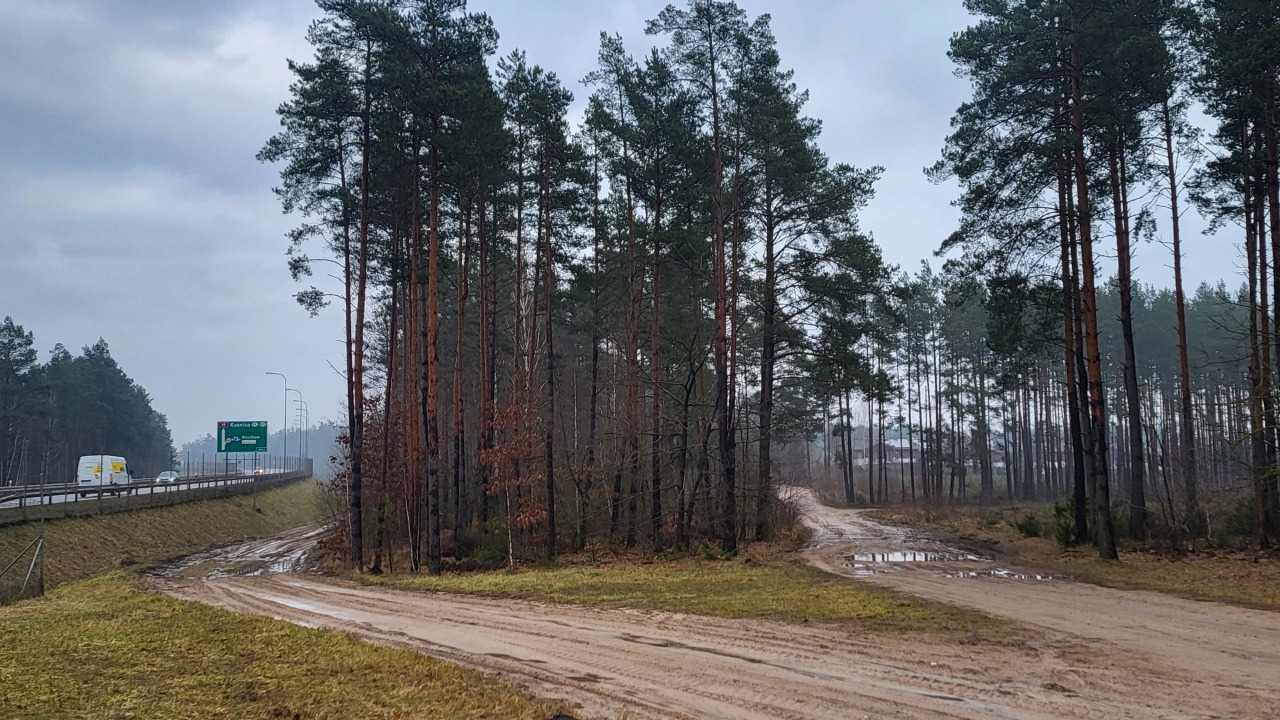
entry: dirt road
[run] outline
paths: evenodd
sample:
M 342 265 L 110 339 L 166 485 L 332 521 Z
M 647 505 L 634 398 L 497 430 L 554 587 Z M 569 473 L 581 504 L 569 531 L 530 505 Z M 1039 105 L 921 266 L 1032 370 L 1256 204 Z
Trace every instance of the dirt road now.
M 1193 601 L 1153 592 L 1112 589 L 1083 583 L 1027 575 L 939 544 L 902 527 L 877 522 L 857 511 L 824 507 L 806 490 L 795 489 L 791 492 L 815 538 L 805 554 L 811 563 L 831 573 L 866 579 L 913 595 L 976 609 L 1068 635 L 1104 643 L 1139 657 L 1157 658 L 1192 674 L 1221 676 L 1223 682 L 1254 685 L 1275 694 L 1280 688 L 1280 614 L 1209 602 Z M 908 550 L 931 556 L 920 562 L 875 562 L 874 555 Z M 1280 705 L 1274 705 L 1273 717 L 1280 717 Z
M 656 612 L 611 610 L 448 595 L 401 592 L 292 573 L 272 574 L 270 569 L 289 566 L 309 540 L 299 532 L 290 539 L 229 550 L 223 571 L 214 555 L 170 569 L 155 583 L 173 595 L 238 610 L 261 613 L 303 624 L 347 630 L 376 642 L 405 647 L 505 676 L 540 694 L 579 704 L 582 716 L 650 718 L 1028 718 L 1265 718 L 1280 704 L 1280 679 L 1251 671 L 1233 680 L 1154 653 L 1127 658 L 1116 645 L 1080 642 L 1055 629 L 1046 630 L 1044 640 L 1014 647 L 950 644 L 892 636 L 859 636 L 828 628 L 763 621 L 735 621 Z M 912 540 L 903 532 L 901 546 L 885 531 L 863 546 L 846 544 L 877 535 L 859 517 L 809 508 L 819 530 L 813 560 L 854 573 L 866 568 L 845 567 L 844 552 L 912 551 Z M 1005 589 L 982 578 L 954 578 L 994 592 Z M 873 574 L 872 580 L 900 577 L 900 573 Z

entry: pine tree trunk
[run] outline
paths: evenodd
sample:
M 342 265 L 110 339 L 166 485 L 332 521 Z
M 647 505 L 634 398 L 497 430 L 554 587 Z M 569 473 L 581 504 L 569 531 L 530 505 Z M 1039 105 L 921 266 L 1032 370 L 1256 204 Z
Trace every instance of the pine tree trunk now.
M 627 368 L 626 445 L 629 480 L 626 507 L 626 547 L 634 547 L 637 541 L 638 505 L 640 465 L 639 435 L 641 422 L 639 404 L 639 355 L 640 287 L 641 281 L 637 247 L 631 177 L 625 178 L 626 192 L 627 253 L 628 273 L 628 304 L 625 347 Z M 624 160 L 629 162 L 629 146 L 624 142 Z
M 378 524 L 377 554 L 372 567 L 373 573 L 381 572 L 381 558 L 384 548 L 388 543 L 386 508 L 389 501 L 388 492 L 390 481 L 390 439 L 391 435 L 393 391 L 395 372 L 396 342 L 398 327 L 398 303 L 397 282 L 393 274 L 390 287 L 388 308 L 389 322 L 387 341 L 387 350 L 381 438 L 380 467 L 380 498 L 378 514 L 383 518 Z M 398 249 L 399 239 L 393 231 L 392 246 Z
M 714 299 L 714 313 L 715 333 L 713 349 L 716 390 L 715 409 L 721 477 L 720 492 L 722 498 L 720 531 L 722 548 L 727 552 L 737 552 L 736 460 L 735 439 L 729 375 L 729 317 L 726 251 L 726 214 L 723 196 L 724 175 L 718 69 L 716 64 L 717 50 L 714 37 L 708 36 L 708 56 L 711 60 L 709 89 L 712 113 L 712 172 L 710 193 L 714 217 L 712 292 Z
M 346 402 L 348 437 L 349 442 L 356 423 L 356 412 L 357 408 L 354 378 L 353 286 L 354 276 L 352 264 L 352 243 L 349 213 L 343 211 L 342 246 L 343 299 L 344 321 L 344 368 L 346 380 Z M 349 479 L 347 490 L 348 519 L 347 540 L 349 553 L 348 564 L 352 569 L 361 570 L 363 556 L 363 532 L 354 532 L 362 521 L 361 493 L 353 490 Z M 338 157 L 339 161 L 340 183 L 343 188 L 347 187 L 345 155 L 339 147 Z M 361 210 L 363 214 L 365 175 L 361 173 Z M 357 236 L 363 223 L 357 220 Z
M 650 528 L 654 550 L 660 550 L 664 545 L 662 533 L 663 527 L 663 513 L 660 466 L 662 403 L 661 399 L 660 324 L 660 250 L 656 238 L 660 231 L 661 207 L 655 208 L 654 232 L 655 238 L 652 249 L 651 270 L 651 327 L 650 370 L 651 374 L 650 443 Z
M 406 407 L 410 409 L 409 449 L 406 472 L 407 488 L 406 528 L 410 543 L 410 570 L 416 573 L 422 568 L 422 524 L 425 517 L 425 460 L 426 356 L 427 336 L 425 322 L 425 289 L 426 281 L 422 258 L 424 247 L 422 234 L 420 169 L 415 162 L 412 208 L 410 249 L 412 282 L 408 284 L 408 326 L 413 348 L 411 360 L 415 372 L 410 399 L 406 399 Z M 418 151 L 416 145 L 413 152 L 416 158 Z
M 587 531 L 587 512 L 591 489 L 598 473 L 596 451 L 599 410 L 599 383 L 601 332 L 600 289 L 600 236 L 601 220 L 599 194 L 599 171 L 597 167 L 593 173 L 596 183 L 593 201 L 591 313 L 591 357 L 588 435 L 586 454 L 586 469 L 587 477 L 583 494 L 583 501 L 579 508 L 578 549 L 582 549 Z
M 913 391 L 918 389 L 912 384 L 912 356 L 908 354 L 906 387 L 907 397 L 904 418 L 907 426 L 910 485 L 910 499 L 913 506 L 916 502 L 917 496 L 915 469 L 915 442 L 914 437 L 915 425 L 911 420 Z M 915 396 L 915 401 L 919 403 L 919 398 Z M 918 372 L 916 378 L 918 382 Z
M 763 205 L 765 212 L 764 226 L 765 236 L 763 265 L 764 275 L 762 306 L 762 331 L 759 417 L 760 430 L 759 449 L 759 476 L 757 488 L 755 537 L 759 542 L 771 536 L 772 474 L 772 448 L 775 357 L 777 312 L 775 230 L 772 212 L 772 200 L 767 190 Z
M 440 474 L 439 392 L 438 383 L 440 358 L 438 347 L 439 325 L 439 276 L 440 272 L 439 225 L 439 169 L 438 150 L 434 139 L 429 150 L 430 182 L 429 186 L 428 235 L 427 306 L 426 386 L 425 421 L 427 460 L 427 565 L 429 574 L 438 575 L 442 570 L 441 541 Z M 438 137 L 438 120 L 433 125 L 433 138 Z
M 362 153 L 359 232 L 356 272 L 355 304 L 356 308 L 351 349 L 351 372 L 349 376 L 350 456 L 349 512 L 351 563 L 357 571 L 363 568 L 363 553 L 362 460 L 364 428 L 364 393 L 363 378 L 364 356 L 364 330 L 370 219 L 370 154 L 372 142 L 371 129 L 371 94 L 372 42 L 366 42 L 364 64 L 362 135 L 361 139 Z
M 1196 460 L 1196 442 L 1194 427 L 1191 378 L 1189 364 L 1187 327 L 1182 269 L 1182 260 L 1177 178 L 1174 152 L 1172 114 L 1167 97 L 1163 104 L 1164 135 L 1170 203 L 1171 229 L 1179 362 L 1181 438 L 1180 466 L 1185 494 L 1185 516 L 1189 527 L 1198 528 L 1200 517 Z
M 843 475 L 845 490 L 845 499 L 847 504 L 854 504 L 856 497 L 853 470 L 853 443 L 852 438 L 853 432 L 851 400 L 849 393 L 846 389 L 837 396 L 840 404 L 839 411 L 843 420 L 844 427 L 841 436 L 842 447 L 845 459 L 843 471 Z
M 554 306 L 556 283 L 552 237 L 553 229 L 551 182 L 551 157 L 544 137 L 542 167 L 542 235 L 544 244 L 543 253 L 545 265 L 544 283 L 546 320 L 546 367 L 547 403 L 545 418 L 545 462 L 544 473 L 546 499 L 547 531 L 545 551 L 548 559 L 554 560 L 557 555 L 556 497 L 554 451 L 554 415 L 556 400 L 554 338 Z
M 479 474 L 478 485 L 480 520 L 483 525 L 488 523 L 492 473 L 488 456 L 493 447 L 494 439 L 496 364 L 496 275 L 492 266 L 494 261 L 490 248 L 489 226 L 486 219 L 487 204 L 482 194 L 478 222 L 480 305 L 480 382 L 481 386 L 480 431 L 478 435 Z
M 1076 543 L 1081 544 L 1088 542 L 1090 535 L 1090 515 L 1088 508 L 1091 458 L 1088 419 L 1086 412 L 1085 375 L 1083 366 L 1081 304 L 1079 294 L 1075 212 L 1069 180 L 1074 170 L 1069 168 L 1063 171 L 1060 192 L 1064 218 L 1061 228 L 1062 240 L 1065 316 L 1065 360 L 1067 383 L 1069 423 L 1072 440 L 1073 466 L 1073 515 Z
M 676 544 L 678 550 L 687 551 L 689 545 L 688 528 L 689 524 L 688 511 L 690 501 L 686 491 L 687 483 L 686 479 L 689 448 L 690 412 L 696 374 L 691 372 L 684 384 L 684 395 L 681 406 L 680 419 L 680 449 L 677 464 L 677 499 Z
M 976 375 L 977 425 L 977 433 L 981 443 L 978 447 L 980 468 L 980 503 L 989 504 L 993 501 L 994 485 L 990 455 L 990 434 L 988 422 L 988 402 L 985 371 L 985 364 L 980 356 Z
M 1268 277 L 1268 251 L 1264 215 L 1264 196 L 1259 194 L 1256 199 L 1254 221 L 1256 225 L 1259 279 L 1259 311 L 1260 385 L 1259 392 L 1262 400 L 1263 414 L 1262 443 L 1265 449 L 1264 470 L 1262 474 L 1262 493 L 1258 503 L 1266 509 L 1261 533 L 1269 539 L 1261 547 L 1270 547 L 1269 534 L 1272 521 L 1271 514 L 1270 488 L 1272 484 L 1276 458 L 1275 438 L 1276 434 L 1276 416 L 1272 391 L 1271 330 Z
M 874 431 L 875 421 L 873 399 L 868 395 L 867 404 L 867 448 L 866 452 L 868 473 L 867 477 L 868 495 L 867 502 L 872 505 L 876 503 L 877 497 L 875 483 L 875 471 L 876 463 L 874 459 L 876 455 L 876 447 Z
M 465 323 L 469 291 L 472 210 L 470 197 L 460 201 L 462 236 L 459 250 L 460 264 L 457 280 L 457 308 L 453 387 L 453 463 L 452 467 L 453 493 L 453 546 L 455 560 L 462 560 L 462 538 L 464 526 L 464 514 L 463 491 L 466 483 L 465 432 L 465 416 L 463 400 L 463 364 Z
M 1132 257 L 1127 199 L 1127 180 L 1122 150 L 1113 149 L 1110 155 L 1110 172 L 1117 244 L 1118 270 L 1117 278 L 1121 307 L 1120 317 L 1124 350 L 1123 376 L 1126 404 L 1128 443 L 1129 448 L 1130 510 L 1129 518 L 1130 532 L 1135 539 L 1144 540 L 1146 536 L 1147 516 L 1145 481 L 1145 454 L 1143 448 L 1140 398 L 1137 381 L 1136 360 L 1133 334 L 1131 261 Z
M 1266 181 L 1267 185 L 1268 223 L 1271 229 L 1271 277 L 1275 284 L 1275 291 L 1272 295 L 1275 306 L 1280 307 L 1280 141 L 1273 123 L 1264 132 L 1267 156 Z M 1267 514 L 1273 529 L 1280 533 L 1280 479 L 1272 473 L 1266 484 Z M 1276 448 L 1280 446 L 1280 427 L 1276 426 L 1275 412 L 1267 416 L 1270 429 L 1267 440 L 1267 446 L 1270 450 L 1270 468 L 1276 467 Z M 1275 323 L 1271 323 L 1274 336 L 1276 364 L 1280 364 L 1280 311 L 1277 310 Z M 1276 87 L 1270 86 L 1266 102 L 1266 114 L 1268 118 L 1275 118 L 1276 102 L 1274 92 Z M 1257 238 L 1261 246 L 1266 246 L 1267 237 Z
M 1085 151 L 1085 130 L 1083 116 L 1083 79 L 1082 62 L 1077 44 L 1078 28 L 1073 27 L 1071 53 L 1072 112 L 1071 119 L 1074 138 L 1075 173 L 1078 211 L 1080 216 L 1078 226 L 1081 248 L 1082 292 L 1086 370 L 1093 430 L 1092 435 L 1093 474 L 1097 489 L 1094 504 L 1097 527 L 1095 540 L 1102 559 L 1118 559 L 1110 511 L 1110 492 L 1107 474 L 1106 403 L 1103 382 L 1097 315 L 1094 256 L 1088 181 L 1089 176 Z
M 1012 503 L 1016 498 L 1014 478 L 1014 464 L 1013 459 L 1015 455 L 1018 438 L 1018 428 L 1014 411 L 1017 401 L 1016 389 L 1012 399 L 1006 399 L 1004 407 L 1006 413 L 1006 421 L 1002 423 L 1001 433 L 1002 437 L 1007 500 Z
M 1250 441 L 1252 474 L 1258 515 L 1258 541 L 1261 548 L 1269 547 L 1268 520 L 1268 509 L 1266 501 L 1266 454 L 1263 415 L 1264 411 L 1262 397 L 1264 382 L 1262 375 L 1261 347 L 1268 341 L 1260 334 L 1260 308 L 1258 303 L 1259 281 L 1258 254 L 1259 236 L 1255 218 L 1249 167 L 1250 134 L 1246 126 L 1241 132 L 1244 223 L 1245 227 L 1249 302 L 1249 334 L 1250 352 L 1249 381 Z

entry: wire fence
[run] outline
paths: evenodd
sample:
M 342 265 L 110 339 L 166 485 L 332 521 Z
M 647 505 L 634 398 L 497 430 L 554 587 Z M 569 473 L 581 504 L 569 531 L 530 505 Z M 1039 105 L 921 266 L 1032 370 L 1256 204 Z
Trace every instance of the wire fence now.
M 42 531 L 0 570 L 0 602 L 15 600 L 41 595 L 44 590 L 44 537 Z M 17 584 L 16 577 L 9 574 L 16 569 L 20 572 L 25 564 L 26 568 L 20 585 L 15 589 L 11 587 Z
M 196 478 L 216 476 L 277 474 L 297 471 L 305 469 L 309 472 L 313 464 L 311 458 L 294 456 L 278 456 L 255 453 L 189 453 L 180 454 L 177 470 L 181 478 Z

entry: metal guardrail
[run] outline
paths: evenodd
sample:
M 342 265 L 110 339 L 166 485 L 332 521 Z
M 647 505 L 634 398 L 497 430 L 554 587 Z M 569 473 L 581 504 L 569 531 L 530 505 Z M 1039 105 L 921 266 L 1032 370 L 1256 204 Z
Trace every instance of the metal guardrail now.
M 257 474 L 211 475 L 184 478 L 173 482 L 160 483 L 150 478 L 117 485 L 82 485 L 75 483 L 0 487 L 0 526 L 35 521 L 43 514 L 47 519 L 72 515 L 103 514 L 255 492 L 309 477 L 309 468 L 285 472 Z
M 208 476 L 184 479 L 168 482 L 159 482 L 153 479 L 139 479 L 126 484 L 91 485 L 75 483 L 16 486 L 0 488 L 0 505 L 16 501 L 22 505 L 26 499 L 67 495 L 73 495 L 78 499 L 82 497 L 99 497 L 106 495 L 134 494 L 141 490 L 152 491 L 159 488 L 169 492 L 198 487 L 208 487 L 214 484 L 235 484 L 263 479 L 274 479 L 287 473 L 259 474 L 250 473 L 224 476 Z

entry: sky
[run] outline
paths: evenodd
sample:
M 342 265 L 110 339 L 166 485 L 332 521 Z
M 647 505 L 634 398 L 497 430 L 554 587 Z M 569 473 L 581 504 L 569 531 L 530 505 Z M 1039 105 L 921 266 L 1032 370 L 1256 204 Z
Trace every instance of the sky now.
M 319 13 L 312 0 L 0 0 L 0 220 L 0 311 L 33 333 L 43 362 L 56 342 L 75 352 L 103 337 L 125 372 L 152 395 L 154 408 L 167 416 L 176 445 L 215 432 L 217 420 L 269 420 L 273 431 L 285 421 L 285 382 L 304 396 L 313 423 L 343 419 L 342 316 L 335 307 L 312 319 L 293 299 L 301 288 L 287 273 L 285 232 L 298 221 L 283 214 L 272 192 L 280 168 L 256 162 L 255 154 L 280 125 L 274 109 L 289 96 L 286 59 L 309 59 L 305 30 Z M 930 184 L 921 170 L 938 159 L 954 109 L 970 96 L 968 81 L 955 75 L 946 54 L 949 37 L 971 23 L 959 0 L 738 0 L 749 16 L 770 13 L 783 64 L 811 94 L 805 113 L 823 121 L 822 147 L 833 161 L 886 168 L 861 222 L 881 244 L 886 260 L 913 272 L 957 225 L 956 186 Z M 588 94 L 579 81 L 594 68 L 601 31 L 621 34 L 631 55 L 644 55 L 656 40 L 643 35 L 644 23 L 665 7 L 665 0 L 470 0 L 469 10 L 488 12 L 500 34 L 499 56 L 520 48 L 574 91 L 577 112 Z M 1186 239 L 1188 282 L 1215 281 L 1239 272 L 1233 240 L 1200 236 L 1195 218 Z M 1143 282 L 1170 285 L 1169 255 L 1162 245 L 1142 243 L 1136 248 L 1135 273 Z

